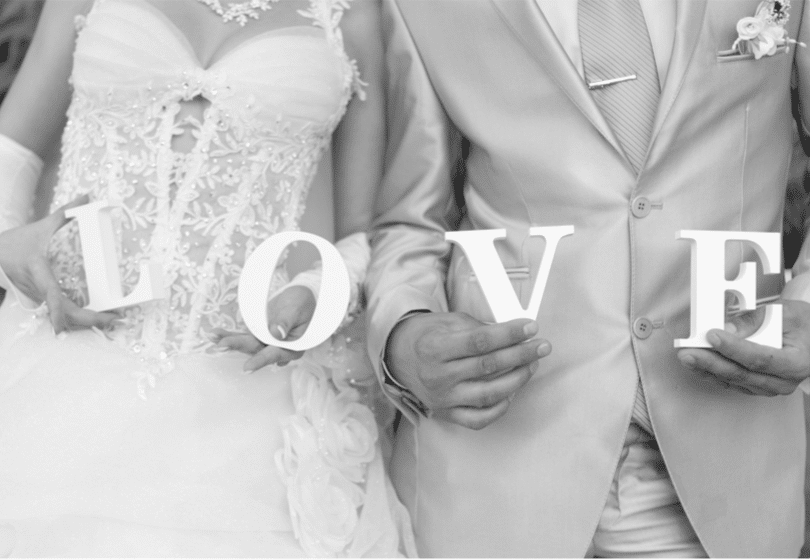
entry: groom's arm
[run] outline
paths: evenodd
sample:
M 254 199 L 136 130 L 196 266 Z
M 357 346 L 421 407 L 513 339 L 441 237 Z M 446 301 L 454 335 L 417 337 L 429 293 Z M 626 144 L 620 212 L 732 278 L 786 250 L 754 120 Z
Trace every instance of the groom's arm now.
M 372 320 L 379 329 L 373 329 L 369 337 L 378 356 L 390 331 L 400 317 L 414 310 L 447 311 L 444 285 L 450 244 L 444 240 L 444 231 L 456 229 L 459 213 L 454 200 L 450 171 L 460 155 L 460 136 L 450 122 L 438 99 L 395 0 L 383 0 L 383 35 L 386 40 L 388 142 L 385 173 L 378 193 L 372 230 L 373 260 L 368 278 L 370 297 L 369 307 Z
M 383 34 L 386 44 L 388 130 L 386 168 L 377 198 L 371 240 L 373 253 L 367 280 L 368 304 L 368 342 L 370 355 L 380 378 L 386 375 L 382 370 L 382 357 L 391 331 L 402 318 L 416 311 L 442 312 L 448 310 L 444 282 L 451 245 L 444 240 L 444 231 L 455 230 L 459 215 L 453 195 L 450 171 L 460 155 L 460 135 L 455 131 L 437 97 L 399 8 L 394 0 L 384 0 L 382 10 Z
M 378 198 L 372 233 L 372 261 L 368 275 L 369 322 L 368 337 L 370 356 L 389 396 L 413 423 L 426 409 L 439 418 L 473 428 L 482 428 L 504 413 L 514 393 L 527 382 L 537 359 L 551 351 L 547 342 L 534 338 L 538 331 L 534 321 L 518 320 L 488 326 L 465 314 L 448 312 L 445 284 L 450 247 L 443 232 L 457 229 L 460 214 L 453 191 L 452 172 L 460 156 L 461 138 L 440 103 L 407 24 L 395 0 L 383 0 L 383 34 L 386 40 L 388 78 L 387 93 L 389 133 L 385 172 Z

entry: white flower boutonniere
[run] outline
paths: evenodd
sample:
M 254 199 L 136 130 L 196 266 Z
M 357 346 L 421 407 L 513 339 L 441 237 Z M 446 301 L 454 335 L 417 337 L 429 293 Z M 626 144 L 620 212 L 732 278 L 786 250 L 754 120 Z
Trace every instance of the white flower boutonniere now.
M 785 26 L 789 19 L 790 0 L 764 0 L 758 6 L 754 16 L 741 18 L 737 24 L 737 30 L 738 36 L 730 50 L 738 54 L 753 54 L 755 59 L 774 55 L 780 47 L 784 46 L 787 53 L 790 44 L 796 44 L 805 48 L 806 45 L 788 37 Z

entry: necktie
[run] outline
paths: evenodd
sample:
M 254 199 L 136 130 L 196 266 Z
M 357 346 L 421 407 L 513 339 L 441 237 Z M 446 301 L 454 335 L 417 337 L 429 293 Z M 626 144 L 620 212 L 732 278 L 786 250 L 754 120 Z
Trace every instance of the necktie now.
M 578 21 L 581 49 L 586 81 L 597 104 L 608 122 L 637 173 L 641 169 L 651 136 L 659 98 L 659 84 L 654 56 L 646 23 L 638 0 L 578 0 Z
M 657 69 L 646 23 L 638 0 L 578 0 L 578 23 L 585 78 L 597 104 L 619 141 L 634 169 L 638 173 L 644 161 L 651 136 L 660 93 Z M 653 433 L 643 388 L 638 380 L 632 420 L 649 433 Z

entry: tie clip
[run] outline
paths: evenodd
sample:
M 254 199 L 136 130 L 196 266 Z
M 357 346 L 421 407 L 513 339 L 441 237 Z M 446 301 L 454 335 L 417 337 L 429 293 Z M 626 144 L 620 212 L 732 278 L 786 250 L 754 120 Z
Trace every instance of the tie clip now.
M 637 77 L 634 73 L 633 75 L 592 82 L 588 83 L 589 90 L 600 89 L 610 85 L 633 80 L 637 79 Z

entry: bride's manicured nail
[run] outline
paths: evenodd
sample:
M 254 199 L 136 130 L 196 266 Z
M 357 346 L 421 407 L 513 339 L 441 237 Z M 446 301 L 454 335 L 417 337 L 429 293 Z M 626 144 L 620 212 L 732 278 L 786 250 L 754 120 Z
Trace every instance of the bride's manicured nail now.
M 278 340 L 284 340 L 287 338 L 287 334 L 284 328 L 280 325 L 274 325 L 273 327 L 275 331 L 273 334 Z
M 544 357 L 548 355 L 551 351 L 551 345 L 547 342 L 545 341 L 539 345 L 537 349 L 537 353 L 540 357 Z
M 531 337 L 535 335 L 539 330 L 539 326 L 535 321 L 531 321 L 524 326 L 523 331 L 527 337 Z

